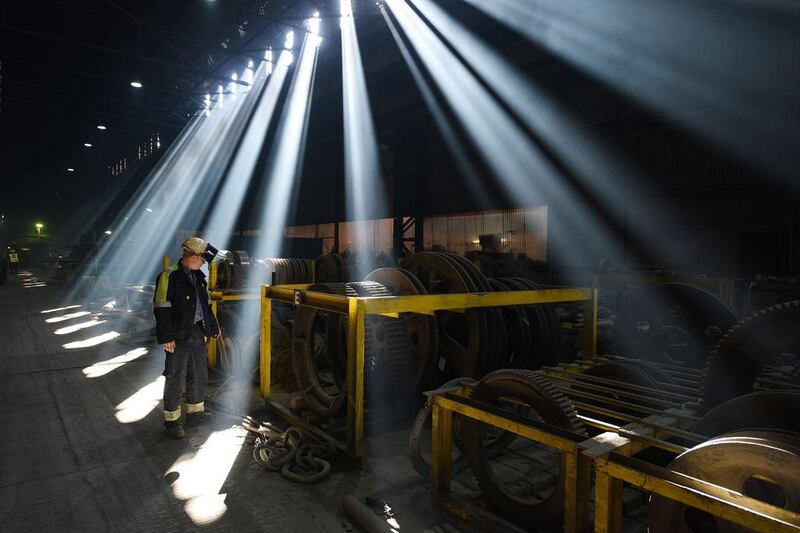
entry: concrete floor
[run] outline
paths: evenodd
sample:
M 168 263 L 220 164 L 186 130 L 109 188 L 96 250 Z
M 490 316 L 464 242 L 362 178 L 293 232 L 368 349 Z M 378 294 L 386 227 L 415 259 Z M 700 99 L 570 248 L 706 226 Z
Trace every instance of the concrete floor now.
M 93 346 L 84 346 L 108 338 L 114 324 L 107 323 L 78 329 L 68 327 L 88 322 L 91 315 L 63 318 L 84 308 L 45 313 L 41 311 L 81 302 L 63 302 L 59 287 L 32 285 L 28 276 L 12 276 L 0 290 L 0 332 L 3 343 L 0 359 L 0 530 L 5 531 L 183 531 L 188 530 L 297 532 L 360 531 L 341 510 L 342 499 L 349 494 L 386 501 L 394 510 L 401 532 L 419 531 L 447 524 L 464 533 L 474 530 L 432 505 L 428 483 L 415 474 L 403 455 L 405 434 L 401 433 L 360 468 L 337 464 L 331 477 L 318 485 L 297 485 L 262 469 L 252 459 L 250 444 L 244 442 L 244 433 L 231 418 L 218 417 L 212 426 L 188 429 L 185 440 L 169 440 L 162 434 L 160 375 L 163 369 L 163 352 L 156 346 L 143 346 L 118 337 Z M 48 271 L 32 271 L 33 276 L 47 283 Z

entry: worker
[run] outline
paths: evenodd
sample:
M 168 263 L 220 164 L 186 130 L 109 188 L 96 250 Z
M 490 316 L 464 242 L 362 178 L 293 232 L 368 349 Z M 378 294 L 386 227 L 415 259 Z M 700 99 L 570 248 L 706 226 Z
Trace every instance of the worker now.
M 200 269 L 205 262 L 210 262 L 218 251 L 199 237 L 192 237 L 182 243 L 182 257 L 177 263 L 161 273 L 157 279 L 154 300 L 157 342 L 162 345 L 166 353 L 163 405 L 164 422 L 167 434 L 173 438 L 179 439 L 185 436 L 180 402 L 183 387 L 185 382 L 187 399 L 186 412 L 186 426 L 193 426 L 205 422 L 211 415 L 205 409 L 204 402 L 208 372 L 206 353 L 206 339 L 219 337 L 219 325 L 211 309 L 205 274 Z
M 18 254 L 15 249 L 11 249 L 8 254 L 9 268 L 9 274 L 18 274 L 19 258 Z

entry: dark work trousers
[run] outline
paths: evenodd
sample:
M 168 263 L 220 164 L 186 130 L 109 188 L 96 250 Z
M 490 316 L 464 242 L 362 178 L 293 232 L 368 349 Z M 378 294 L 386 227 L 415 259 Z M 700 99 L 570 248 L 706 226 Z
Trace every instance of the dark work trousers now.
M 191 334 L 185 339 L 176 341 L 175 352 L 166 354 L 164 395 L 163 396 L 165 422 L 179 422 L 181 397 L 184 381 L 186 384 L 187 404 L 192 405 L 202 404 L 205 396 L 208 373 L 206 346 L 201 322 L 191 328 Z M 178 420 L 174 420 L 177 413 Z

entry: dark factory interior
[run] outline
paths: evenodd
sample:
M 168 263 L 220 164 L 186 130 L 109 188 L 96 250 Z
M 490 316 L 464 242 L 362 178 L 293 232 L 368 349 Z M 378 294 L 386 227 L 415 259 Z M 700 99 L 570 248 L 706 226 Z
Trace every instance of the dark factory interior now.
M 800 2 L 788 0 L 38 0 L 0 4 L 0 397 L 0 531 L 222 531 L 419 533 L 800 531 Z

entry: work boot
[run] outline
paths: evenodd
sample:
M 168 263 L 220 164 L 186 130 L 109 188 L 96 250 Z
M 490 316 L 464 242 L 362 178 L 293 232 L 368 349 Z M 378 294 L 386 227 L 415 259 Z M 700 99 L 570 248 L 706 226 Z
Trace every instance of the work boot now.
M 186 423 L 187 427 L 192 426 L 198 426 L 206 423 L 213 420 L 214 416 L 212 412 L 206 411 L 200 411 L 202 412 L 187 413 L 186 418 Z
M 165 423 L 166 431 L 167 435 L 171 438 L 176 439 L 181 439 L 185 437 L 185 432 L 183 426 L 179 423 Z

